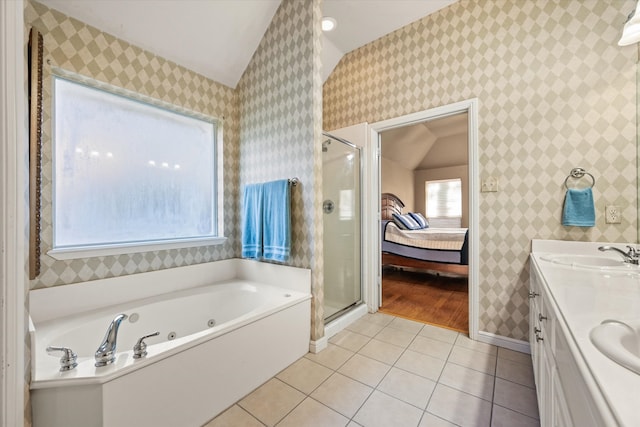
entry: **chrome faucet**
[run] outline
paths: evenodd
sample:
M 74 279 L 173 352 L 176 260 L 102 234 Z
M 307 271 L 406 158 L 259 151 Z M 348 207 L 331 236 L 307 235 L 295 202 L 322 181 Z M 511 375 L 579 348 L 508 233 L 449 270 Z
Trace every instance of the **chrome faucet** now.
M 624 262 L 636 265 L 639 265 L 640 257 L 640 252 L 633 247 L 628 245 L 627 244 L 628 252 L 624 252 L 624 251 L 616 247 L 606 245 L 608 246 L 602 246 L 598 248 L 601 251 L 613 251 L 619 254 L 624 258 Z
M 126 314 L 120 314 L 112 320 L 109 326 L 102 342 L 95 353 L 95 366 L 100 367 L 105 366 L 114 362 L 115 358 L 116 347 L 118 330 L 120 323 L 128 317 Z

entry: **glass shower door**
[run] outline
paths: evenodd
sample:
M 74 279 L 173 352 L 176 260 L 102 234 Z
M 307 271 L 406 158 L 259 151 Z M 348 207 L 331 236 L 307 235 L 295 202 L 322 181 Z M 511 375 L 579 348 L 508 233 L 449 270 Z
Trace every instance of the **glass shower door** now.
M 361 156 L 360 149 L 347 141 L 325 134 L 323 141 L 323 164 L 324 258 L 324 306 L 325 320 L 330 321 L 351 307 L 360 303 L 362 298 L 361 283 Z

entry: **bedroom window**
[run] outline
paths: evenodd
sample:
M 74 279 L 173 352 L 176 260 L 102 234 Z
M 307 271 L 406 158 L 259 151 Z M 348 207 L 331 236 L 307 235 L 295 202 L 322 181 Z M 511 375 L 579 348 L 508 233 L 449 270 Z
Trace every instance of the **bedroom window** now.
M 117 94 L 54 75 L 53 84 L 54 97 L 53 106 L 53 250 L 49 252 L 54 258 L 63 259 L 137 252 L 220 243 L 217 204 L 219 183 L 217 172 L 217 122 L 213 119 L 179 112 L 121 94 Z
M 439 218 L 458 219 L 457 224 L 462 216 L 462 196 L 461 179 L 449 179 L 445 180 L 425 181 L 425 188 L 426 211 L 428 219 Z

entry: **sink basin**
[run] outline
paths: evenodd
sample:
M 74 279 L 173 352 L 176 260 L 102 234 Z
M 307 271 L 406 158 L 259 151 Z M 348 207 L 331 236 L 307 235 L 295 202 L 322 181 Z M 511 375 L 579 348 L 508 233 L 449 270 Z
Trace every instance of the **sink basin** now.
M 606 320 L 590 331 L 590 337 L 591 341 L 597 349 L 613 361 L 640 375 L 640 319 L 633 322 L 623 322 L 615 320 Z
M 580 255 L 557 255 L 547 255 L 541 256 L 541 259 L 555 263 L 560 264 L 578 267 L 604 269 L 633 269 L 635 266 L 625 262 L 621 259 L 600 256 Z

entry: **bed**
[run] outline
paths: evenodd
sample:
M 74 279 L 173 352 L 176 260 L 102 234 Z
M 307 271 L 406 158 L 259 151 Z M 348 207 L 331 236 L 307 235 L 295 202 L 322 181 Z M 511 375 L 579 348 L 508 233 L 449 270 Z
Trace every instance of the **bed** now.
M 381 197 L 382 205 L 381 218 L 382 266 L 407 267 L 468 276 L 468 228 L 429 228 L 417 230 L 404 230 L 397 226 L 393 219 L 393 213 L 401 214 L 405 204 L 396 196 L 390 193 L 384 193 Z

